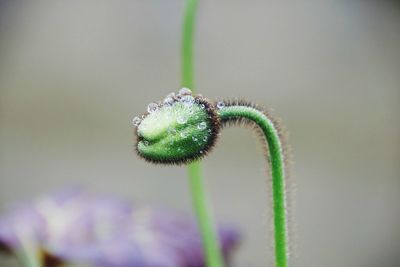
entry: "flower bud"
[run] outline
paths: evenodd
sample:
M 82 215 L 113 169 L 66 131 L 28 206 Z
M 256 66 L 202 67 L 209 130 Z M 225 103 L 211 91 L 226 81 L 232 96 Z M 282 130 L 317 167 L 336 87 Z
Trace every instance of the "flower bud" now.
M 201 96 L 193 96 L 187 88 L 184 94 L 178 93 L 177 95 L 171 94 L 157 104 L 152 102 L 149 106 L 148 111 L 137 126 L 137 141 L 136 148 L 139 156 L 151 162 L 171 164 L 189 163 L 202 157 L 207 153 L 214 144 L 220 128 L 220 123 L 214 105 L 206 99 Z

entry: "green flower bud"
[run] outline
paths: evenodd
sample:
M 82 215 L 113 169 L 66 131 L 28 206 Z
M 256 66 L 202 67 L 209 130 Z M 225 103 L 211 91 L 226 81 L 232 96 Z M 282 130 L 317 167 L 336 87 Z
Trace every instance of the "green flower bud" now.
M 204 156 L 214 144 L 219 131 L 219 120 L 213 104 L 206 99 L 199 95 L 193 96 L 189 89 L 183 88 L 177 95 L 171 94 L 165 98 L 162 102 L 149 104 L 147 113 L 142 116 L 142 120 L 137 117 L 132 121 L 137 127 L 136 133 L 137 137 L 136 149 L 139 156 L 149 161 L 157 163 L 175 164 L 186 163 L 196 160 Z

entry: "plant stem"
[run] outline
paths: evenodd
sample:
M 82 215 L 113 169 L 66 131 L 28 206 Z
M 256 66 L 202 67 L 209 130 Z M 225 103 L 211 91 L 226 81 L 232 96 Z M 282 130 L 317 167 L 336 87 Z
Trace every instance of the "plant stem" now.
M 182 68 L 182 86 L 189 88 L 194 92 L 194 70 L 193 65 L 194 67 L 193 60 L 193 45 L 195 21 L 197 5 L 197 0 L 186 0 L 184 19 L 183 23 L 182 38 L 181 60 Z
M 209 267 L 222 267 L 223 263 L 218 240 L 213 222 L 212 217 L 208 209 L 208 204 L 201 172 L 201 164 L 198 162 L 193 162 L 188 167 L 188 173 L 193 205 L 197 217 L 199 228 L 202 238 L 204 254 L 206 259 L 206 265 Z M 195 87 L 194 89 L 193 51 L 195 18 L 197 6 L 197 0 L 186 0 L 182 37 L 182 48 L 181 52 L 182 68 L 182 87 L 190 88 L 194 94 Z
M 261 129 L 265 136 L 268 147 L 271 168 L 270 168 L 272 179 L 272 188 L 274 223 L 275 253 L 275 267 L 287 267 L 287 257 L 288 251 L 287 247 L 288 243 L 287 238 L 286 212 L 284 164 L 281 141 L 280 140 L 279 135 L 272 121 L 262 112 L 254 108 L 246 106 L 227 106 L 218 111 L 221 121 L 235 120 L 239 118 L 245 118 L 256 123 Z
M 16 252 L 16 256 L 17 258 L 20 262 L 22 266 L 27 267 L 42 267 L 43 265 L 42 258 L 39 252 L 38 248 L 35 244 L 35 242 L 30 242 L 29 240 L 25 240 L 21 239 L 22 247 L 21 249 Z
M 221 250 L 218 244 L 218 240 L 216 235 L 212 218 L 208 209 L 208 205 L 203 181 L 201 173 L 201 166 L 199 162 L 194 163 L 190 164 L 188 171 L 193 202 L 193 204 L 198 220 L 199 227 L 203 242 L 204 254 L 206 258 L 206 266 L 213 267 L 223 267 L 223 262 L 221 254 Z

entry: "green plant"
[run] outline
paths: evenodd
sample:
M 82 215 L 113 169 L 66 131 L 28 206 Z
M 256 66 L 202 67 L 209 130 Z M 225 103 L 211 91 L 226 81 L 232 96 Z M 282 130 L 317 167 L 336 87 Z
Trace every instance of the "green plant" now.
M 178 94 L 171 93 L 163 100 L 157 103 L 151 103 L 148 107 L 148 112 L 142 115 L 142 119 L 136 117 L 133 122 L 137 127 L 137 152 L 139 156 L 152 163 L 171 164 L 188 164 L 188 171 L 194 207 L 198 220 L 208 267 L 223 267 L 223 262 L 219 249 L 211 215 L 208 211 L 205 191 L 201 174 L 201 167 L 198 160 L 204 157 L 214 147 L 221 128 L 230 125 L 241 125 L 245 124 L 253 126 L 260 131 L 268 152 L 266 156 L 271 168 L 274 219 L 275 261 L 277 267 L 286 267 L 288 250 L 285 187 L 285 168 L 284 153 L 279 128 L 269 114 L 252 103 L 244 101 L 225 101 L 213 102 L 200 95 L 195 95 L 187 87 L 194 89 L 193 74 L 193 40 L 194 22 L 197 0 L 186 0 L 185 17 L 183 27 L 182 60 L 182 88 Z
M 139 156 L 152 163 L 171 164 L 189 164 L 204 157 L 214 146 L 222 128 L 231 125 L 249 125 L 260 131 L 267 149 L 267 159 L 271 167 L 274 221 L 276 266 L 283 267 L 287 266 L 287 237 L 285 192 L 284 155 L 279 128 L 269 114 L 250 102 L 242 101 L 225 101 L 213 102 L 199 95 L 193 96 L 188 89 L 183 89 L 176 95 L 170 95 L 162 101 L 150 104 L 147 113 L 143 115 L 143 120 L 137 120 L 137 152 Z M 204 194 L 200 192 L 199 199 L 195 198 L 195 203 L 200 225 L 211 224 L 207 215 Z M 213 233 L 207 229 L 200 227 L 205 238 L 213 239 Z M 193 183 L 192 193 L 197 194 L 196 190 L 203 190 L 203 187 Z M 209 263 L 218 264 L 218 260 L 212 259 Z M 210 243 L 203 242 L 206 246 Z

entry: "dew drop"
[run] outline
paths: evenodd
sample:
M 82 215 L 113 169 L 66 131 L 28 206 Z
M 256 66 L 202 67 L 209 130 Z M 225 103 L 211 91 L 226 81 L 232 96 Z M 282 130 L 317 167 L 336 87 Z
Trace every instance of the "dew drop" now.
M 177 118 L 177 122 L 180 124 L 183 124 L 187 122 L 188 118 L 188 117 L 183 115 L 179 115 Z
M 149 145 L 149 143 L 146 139 L 146 141 L 144 141 L 144 145 L 147 145 L 145 146 Z
M 166 97 L 166 98 L 170 98 L 174 99 L 175 98 L 175 94 L 176 93 L 173 92 L 169 93 Z
M 141 121 L 142 120 L 138 117 L 134 117 L 132 120 L 132 124 L 136 127 L 138 127 L 140 125 Z
M 174 98 L 169 96 L 168 96 L 163 100 L 163 104 L 167 106 L 171 106 L 174 102 Z
M 205 140 L 206 142 L 208 138 L 206 137 L 208 136 L 204 136 L 202 140 L 205 142 Z
M 198 151 L 201 153 L 199 154 L 203 154 L 203 150 Z
M 156 103 L 150 103 L 147 108 L 147 111 L 150 113 L 152 113 L 158 110 L 158 104 Z
M 192 136 L 192 140 L 196 142 L 199 140 L 194 136 Z
M 168 133 L 174 135 L 178 132 L 177 131 L 175 128 L 170 127 L 169 129 L 168 127 Z
M 189 135 L 185 132 L 181 132 L 180 135 L 182 138 L 187 138 L 188 136 Z
M 193 92 L 189 89 L 187 88 L 183 88 L 179 90 L 178 94 L 181 95 L 191 95 L 192 93 Z
M 206 122 L 202 122 L 198 124 L 197 127 L 199 130 L 203 130 L 206 129 L 207 125 Z
M 217 104 L 217 108 L 220 109 L 224 108 L 225 107 L 225 103 L 223 101 L 219 101 Z
M 194 97 L 190 95 L 184 95 L 180 100 L 185 106 L 189 107 L 193 106 L 193 105 L 195 101 Z

